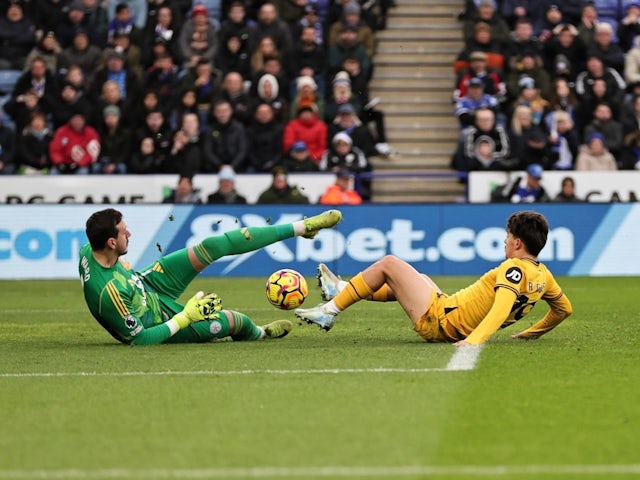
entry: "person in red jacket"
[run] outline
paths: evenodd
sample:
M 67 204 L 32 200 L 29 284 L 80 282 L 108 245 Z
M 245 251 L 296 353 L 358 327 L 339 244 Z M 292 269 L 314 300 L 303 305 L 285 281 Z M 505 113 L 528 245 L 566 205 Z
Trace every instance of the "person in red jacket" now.
M 328 186 L 326 190 L 319 200 L 319 204 L 333 205 L 348 204 L 353 205 L 362 204 L 362 197 L 352 188 L 352 173 L 346 169 L 341 169 L 336 174 L 336 179 L 334 184 Z
M 304 141 L 307 145 L 311 158 L 314 162 L 318 163 L 327 147 L 327 136 L 328 128 L 326 123 L 318 118 L 317 113 L 312 106 L 303 106 L 298 110 L 296 118 L 288 122 L 285 127 L 283 137 L 283 151 L 289 151 L 295 142 L 300 141 Z
M 86 124 L 86 119 L 83 112 L 77 111 L 70 118 L 68 122 L 57 129 L 50 144 L 49 149 L 52 165 L 51 174 L 88 174 L 92 165 L 97 160 L 101 148 L 99 135 L 94 128 Z

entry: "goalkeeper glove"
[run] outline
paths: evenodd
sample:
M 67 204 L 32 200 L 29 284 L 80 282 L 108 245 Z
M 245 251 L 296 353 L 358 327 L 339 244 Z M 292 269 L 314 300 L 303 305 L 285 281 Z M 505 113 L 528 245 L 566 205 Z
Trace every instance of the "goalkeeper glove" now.
M 174 316 L 173 318 L 182 330 L 191 324 L 200 321 L 214 319 L 222 308 L 222 303 L 217 294 L 213 293 L 205 294 L 201 291 L 193 296 L 186 304 L 181 312 Z

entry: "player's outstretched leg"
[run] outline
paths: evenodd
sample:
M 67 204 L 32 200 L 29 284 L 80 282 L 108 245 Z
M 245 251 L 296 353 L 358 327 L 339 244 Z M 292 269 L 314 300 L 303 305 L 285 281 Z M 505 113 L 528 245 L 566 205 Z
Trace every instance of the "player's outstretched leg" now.
M 329 210 L 317 215 L 307 218 L 303 220 L 305 229 L 305 232 L 301 235 L 305 238 L 311 239 L 315 237 L 320 230 L 326 228 L 330 228 L 338 224 L 342 219 L 341 211 L 333 209 L 334 210 Z
M 309 309 L 296 309 L 294 312 L 296 318 L 307 323 L 318 325 L 322 330 L 328 331 L 334 326 L 336 314 L 327 313 L 323 308 L 324 304 L 320 304 Z
M 293 328 L 293 324 L 288 320 L 277 320 L 270 323 L 264 325 L 260 327 L 264 332 L 264 339 L 272 339 L 281 338 L 287 335 Z

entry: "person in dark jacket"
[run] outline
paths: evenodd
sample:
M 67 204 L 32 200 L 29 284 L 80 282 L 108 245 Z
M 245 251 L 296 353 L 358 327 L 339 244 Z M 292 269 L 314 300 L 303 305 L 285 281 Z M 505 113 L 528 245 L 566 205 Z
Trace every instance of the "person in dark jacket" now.
M 247 202 L 246 198 L 238 193 L 235 187 L 236 174 L 231 166 L 226 165 L 222 167 L 218 175 L 219 186 L 217 191 L 211 194 L 207 198 L 207 204 L 246 204 Z
M 51 165 L 49 154 L 49 148 L 53 135 L 46 123 L 46 115 L 42 112 L 35 112 L 32 116 L 29 124 L 17 136 L 17 150 L 16 161 L 20 173 L 26 174 L 47 173 Z
M 298 141 L 293 144 L 286 156 L 282 160 L 280 165 L 288 172 L 315 172 L 319 170 L 318 164 L 311 159 L 307 144 L 303 141 Z
M 310 204 L 309 199 L 301 192 L 297 186 L 291 186 L 288 182 L 287 172 L 281 167 L 275 167 L 272 172 L 273 179 L 270 187 L 261 193 L 257 201 L 258 204 Z
M 99 126 L 98 130 L 101 140 L 101 150 L 100 155 L 93 169 L 93 173 L 112 174 L 117 173 L 122 174 L 127 173 L 127 164 L 131 155 L 131 131 L 120 122 L 121 112 L 117 106 L 109 106 L 104 109 L 103 113 L 104 119 Z
M 243 125 L 233 117 L 232 105 L 227 100 L 218 100 L 213 107 L 213 120 L 211 126 L 206 128 L 203 134 L 204 161 L 201 171 L 205 173 L 217 172 L 224 165 L 231 165 L 235 171 L 244 171 L 247 152 L 247 142 L 245 129 Z
M 284 126 L 274 118 L 274 113 L 272 107 L 266 103 L 262 103 L 256 107 L 253 121 L 250 125 L 247 130 L 248 151 L 247 156 L 247 171 L 260 172 L 269 172 L 280 162 L 282 155 L 282 138 Z
M 0 69 L 11 69 L 22 70 L 27 56 L 31 50 L 35 45 L 35 34 L 36 28 L 30 19 L 24 14 L 22 4 L 18 2 L 10 2 L 4 16 L 0 18 Z

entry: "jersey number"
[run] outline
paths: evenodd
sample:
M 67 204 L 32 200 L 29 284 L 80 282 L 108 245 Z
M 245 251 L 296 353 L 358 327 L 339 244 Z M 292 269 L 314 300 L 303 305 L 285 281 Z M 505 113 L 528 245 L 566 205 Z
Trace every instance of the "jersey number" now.
M 519 320 L 525 316 L 534 306 L 535 302 L 529 304 L 529 298 L 525 295 L 520 295 L 516 300 L 513 305 L 511 311 L 514 315 L 513 316 L 514 320 Z

